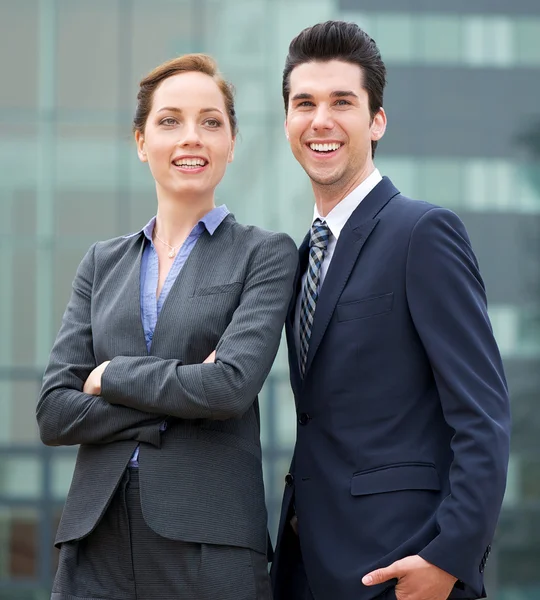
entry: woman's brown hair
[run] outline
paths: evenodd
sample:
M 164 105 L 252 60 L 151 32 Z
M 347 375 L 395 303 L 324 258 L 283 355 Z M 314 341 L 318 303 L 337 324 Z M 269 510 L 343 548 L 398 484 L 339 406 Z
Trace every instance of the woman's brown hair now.
M 157 88 L 165 79 L 183 72 L 200 72 L 209 76 L 215 81 L 223 95 L 233 137 L 237 135 L 238 129 L 237 120 L 234 105 L 234 87 L 224 79 L 219 71 L 216 61 L 209 55 L 199 53 L 184 55 L 168 61 L 155 68 L 145 77 L 140 81 L 140 87 L 137 97 L 137 107 L 133 123 L 133 132 L 143 133 L 150 112 L 151 112 L 154 93 Z

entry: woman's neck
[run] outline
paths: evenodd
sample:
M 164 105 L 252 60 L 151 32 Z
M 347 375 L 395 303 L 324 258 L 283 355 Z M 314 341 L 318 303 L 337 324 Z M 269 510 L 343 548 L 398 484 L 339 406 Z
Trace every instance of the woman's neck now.
M 193 228 L 200 220 L 203 217 L 215 207 L 213 196 L 206 199 L 199 198 L 190 198 L 174 199 L 158 197 L 158 206 L 155 229 L 162 240 L 171 246 L 175 247 L 183 243 Z

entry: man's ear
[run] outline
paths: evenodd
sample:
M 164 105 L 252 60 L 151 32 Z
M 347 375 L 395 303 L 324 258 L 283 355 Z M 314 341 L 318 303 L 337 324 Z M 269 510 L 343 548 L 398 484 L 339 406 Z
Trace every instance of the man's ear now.
M 289 139 L 289 135 L 287 123 L 287 120 L 285 120 L 284 122 L 284 126 L 285 134 L 288 141 Z
M 145 143 L 144 136 L 138 129 L 135 133 L 135 138 L 137 149 L 138 156 L 141 162 L 146 162 L 148 161 L 145 148 Z
M 374 117 L 371 126 L 371 140 L 376 141 L 380 140 L 383 136 L 385 132 L 387 124 L 387 119 L 386 114 L 382 106 Z

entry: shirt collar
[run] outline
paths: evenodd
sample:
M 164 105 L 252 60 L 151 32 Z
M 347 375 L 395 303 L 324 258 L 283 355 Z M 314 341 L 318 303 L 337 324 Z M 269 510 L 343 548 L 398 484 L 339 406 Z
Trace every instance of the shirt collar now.
M 203 227 L 204 226 L 210 235 L 213 235 L 218 227 L 229 213 L 229 211 L 225 204 L 216 207 L 204 215 L 195 226 L 194 229 Z M 135 233 L 123 237 L 127 238 L 142 234 L 151 242 L 156 220 L 155 215 L 142 229 Z
M 319 216 L 316 204 L 314 210 L 313 222 L 317 219 L 319 219 L 327 224 L 332 234 L 337 240 L 344 226 L 354 211 L 360 203 L 378 184 L 383 179 L 378 169 L 375 169 L 369 176 L 331 210 L 326 217 Z

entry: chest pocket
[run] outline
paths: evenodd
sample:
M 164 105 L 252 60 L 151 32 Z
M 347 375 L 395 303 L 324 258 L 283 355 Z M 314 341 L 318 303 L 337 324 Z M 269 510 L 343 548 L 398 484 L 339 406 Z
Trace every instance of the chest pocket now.
M 341 322 L 372 317 L 385 314 L 391 312 L 393 306 L 394 294 L 392 292 L 386 294 L 364 299 L 342 303 L 337 305 L 337 319 Z
M 211 286 L 203 287 L 198 289 L 194 292 L 192 297 L 197 297 L 213 295 L 220 294 L 235 294 L 240 292 L 242 288 L 243 284 L 242 282 L 231 282 L 233 283 L 215 285 Z

